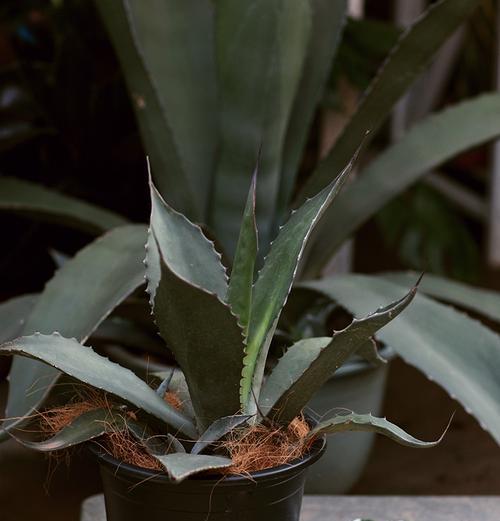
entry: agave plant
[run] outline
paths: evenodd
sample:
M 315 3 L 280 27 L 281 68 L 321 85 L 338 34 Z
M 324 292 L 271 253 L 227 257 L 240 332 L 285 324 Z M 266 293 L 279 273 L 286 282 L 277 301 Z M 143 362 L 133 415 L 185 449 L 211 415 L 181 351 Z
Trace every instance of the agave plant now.
M 433 4 L 399 39 L 326 158 L 298 185 L 299 166 L 310 128 L 328 76 L 345 16 L 345 3 L 326 0 L 216 0 L 157 0 L 150 2 L 104 0 L 96 2 L 122 64 L 143 139 L 152 162 L 155 182 L 164 199 L 194 222 L 200 222 L 224 249 L 224 260 L 233 259 L 227 299 L 241 296 L 231 304 L 246 337 L 243 395 L 246 413 L 255 413 L 249 377 L 255 378 L 257 398 L 264 357 L 274 330 L 284 292 L 277 295 L 286 258 L 275 260 L 275 270 L 265 269 L 281 241 L 279 229 L 291 210 L 327 187 L 357 149 L 367 129 L 371 130 L 366 146 L 380 128 L 393 107 L 450 34 L 471 14 L 479 0 L 441 0 Z M 375 157 L 339 195 L 334 206 L 325 205 L 322 221 L 311 236 L 287 305 L 281 316 L 301 324 L 330 302 L 360 316 L 397 299 L 408 284 L 408 274 L 383 274 L 379 276 L 345 275 L 321 279 L 322 272 L 339 246 L 382 206 L 429 171 L 457 153 L 500 136 L 500 96 L 494 92 L 441 111 L 418 123 L 399 141 Z M 132 307 L 129 297 L 143 284 L 143 248 L 147 233 L 145 225 L 127 225 L 123 217 L 32 184 L 4 177 L 0 179 L 0 208 L 39 215 L 104 235 L 66 262 L 39 296 L 19 297 L 0 306 L 3 341 L 38 331 L 47 335 L 56 330 L 83 343 L 104 334 L 123 342 L 130 338 L 112 321 L 111 310 L 123 318 L 125 307 Z M 377 333 L 377 338 L 446 388 L 470 410 L 496 439 L 500 442 L 500 385 L 492 369 L 500 363 L 500 337 L 485 326 L 435 299 L 443 300 L 483 313 L 500 323 L 500 299 L 497 294 L 437 278 L 428 279 L 404 315 Z M 40 407 L 60 373 L 35 360 L 14 357 L 6 415 L 22 419 Z M 240 267 L 256 243 L 251 233 L 240 234 L 238 224 L 247 202 L 248 178 L 260 146 L 262 153 L 258 187 L 256 220 L 260 231 L 262 280 L 272 279 L 277 288 L 266 297 L 260 277 L 251 293 L 238 293 L 237 286 L 253 277 Z M 159 273 L 148 273 L 158 284 L 149 284 L 156 309 L 168 305 L 161 298 L 163 284 L 181 283 L 173 276 L 160 283 Z M 220 304 L 217 312 L 224 316 L 224 285 L 219 274 L 208 286 Z M 183 362 L 170 331 L 156 319 L 180 365 L 195 363 L 191 358 Z M 144 317 L 128 312 L 128 325 L 143 324 Z M 205 285 L 196 279 L 195 295 L 214 301 L 202 291 Z M 307 327 L 291 337 L 299 342 Z M 250 219 L 244 219 L 243 229 L 252 229 Z M 276 306 L 272 312 L 263 306 L 269 302 Z M 189 261 L 198 250 L 185 254 Z M 156 251 L 150 238 L 150 253 Z
M 47 365 L 49 374 L 61 371 L 73 379 L 115 396 L 113 405 L 84 412 L 52 437 L 41 441 L 22 441 L 29 447 L 42 451 L 53 451 L 93 439 L 111 431 L 128 431 L 160 462 L 173 480 L 178 481 L 200 471 L 228 467 L 233 463 L 228 456 L 213 450 L 214 442 L 247 423 L 269 422 L 277 426 L 286 426 L 303 411 L 311 397 L 351 355 L 376 349 L 372 343 L 373 335 L 401 313 L 415 297 L 416 286 L 398 300 L 361 319 L 354 319 L 350 325 L 328 337 L 315 337 L 302 340 L 291 346 L 268 375 L 264 371 L 270 343 L 289 292 L 308 238 L 314 226 L 340 190 L 350 170 L 351 164 L 333 182 L 293 212 L 273 243 L 254 284 L 257 255 L 257 229 L 255 223 L 255 199 L 256 181 L 254 176 L 243 217 L 234 264 L 228 277 L 220 255 L 201 229 L 167 204 L 151 183 L 152 209 L 144 267 L 151 307 L 161 336 L 173 352 L 182 372 L 174 378 L 170 372 L 155 390 L 131 371 L 107 359 L 74 338 L 67 338 L 58 333 L 23 336 L 0 345 L 0 354 L 14 354 L 40 361 Z M 416 439 L 385 419 L 351 413 L 332 417 L 315 425 L 307 436 L 306 443 L 323 434 L 354 430 L 379 432 L 411 447 L 433 447 L 437 442 L 424 442 Z M 164 394 L 172 389 L 187 396 L 181 411 L 164 401 Z M 188 453 L 180 439 L 195 441 Z M 126 415 L 138 409 L 141 414 Z M 14 430 L 15 421 L 6 427 Z M 148 421 L 148 415 L 160 422 Z M 26 382 L 11 381 L 16 386 Z

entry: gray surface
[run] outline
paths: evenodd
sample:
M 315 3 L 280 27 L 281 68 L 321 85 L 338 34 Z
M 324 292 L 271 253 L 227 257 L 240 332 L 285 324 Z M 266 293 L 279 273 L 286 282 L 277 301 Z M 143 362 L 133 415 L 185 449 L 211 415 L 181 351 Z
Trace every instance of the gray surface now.
M 500 521 L 500 497 L 496 496 L 470 497 L 460 496 L 450 497 L 442 496 L 438 497 L 356 496 L 305 496 L 302 512 L 301 521 L 352 521 L 356 519 L 370 519 L 374 521 Z M 85 501 L 82 510 L 81 521 L 105 521 L 104 504 L 102 496 L 93 496 Z

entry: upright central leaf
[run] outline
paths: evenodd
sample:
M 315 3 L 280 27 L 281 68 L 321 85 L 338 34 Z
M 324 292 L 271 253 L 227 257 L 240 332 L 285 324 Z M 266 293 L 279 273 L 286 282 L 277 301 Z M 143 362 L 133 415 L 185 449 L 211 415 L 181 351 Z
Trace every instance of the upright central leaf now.
M 288 222 L 284 225 L 272 246 L 254 288 L 247 346 L 241 385 L 241 399 L 244 410 L 252 411 L 253 407 L 250 403 L 252 387 L 257 400 L 264 371 L 265 361 L 270 342 L 280 314 L 288 296 L 303 252 L 309 235 L 324 211 L 329 205 L 340 190 L 352 167 L 352 161 L 339 176 L 327 187 L 297 210 L 293 212 Z
M 155 317 L 162 336 L 173 353 L 185 376 L 200 430 L 204 430 L 214 421 L 221 417 L 235 414 L 240 410 L 239 393 L 243 354 L 243 342 L 242 331 L 235 316 L 226 302 L 227 284 L 225 270 L 213 245 L 202 233 L 200 229 L 167 205 L 152 186 L 152 208 L 151 225 L 146 262 L 148 286 Z
M 242 222 L 228 290 L 228 300 L 233 310 L 238 317 L 240 325 L 244 328 L 245 335 L 247 334 L 251 307 L 255 265 L 258 249 L 258 236 L 255 215 L 255 196 L 257 169 L 253 177 Z

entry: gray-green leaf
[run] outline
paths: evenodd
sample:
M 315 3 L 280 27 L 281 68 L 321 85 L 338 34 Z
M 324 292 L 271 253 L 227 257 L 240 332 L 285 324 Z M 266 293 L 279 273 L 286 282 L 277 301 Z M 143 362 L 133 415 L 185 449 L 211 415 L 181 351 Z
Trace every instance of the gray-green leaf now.
M 268 345 L 278 319 L 289 293 L 297 271 L 298 266 L 308 238 L 323 213 L 341 189 L 352 167 L 352 161 L 330 185 L 293 212 L 287 223 L 282 227 L 267 256 L 254 288 L 248 340 L 245 352 L 244 366 L 241 385 L 241 396 L 243 411 L 252 412 L 251 399 L 252 386 L 257 400 L 264 370 L 264 361 L 267 356 Z
M 472 286 L 432 274 L 424 274 L 420 288 L 423 293 L 438 299 L 455 304 L 459 306 L 478 313 L 496 322 L 500 322 L 500 292 L 484 288 Z M 380 275 L 385 279 L 402 286 L 406 285 L 408 281 L 417 276 L 412 272 L 386 272 Z
M 68 375 L 93 387 L 110 393 L 121 399 L 131 403 L 194 439 L 197 435 L 196 429 L 188 418 L 169 405 L 161 398 L 142 380 L 131 371 L 122 367 L 99 355 L 90 348 L 82 345 L 74 339 L 63 338 L 58 332 L 51 335 L 44 335 L 38 334 L 22 337 L 0 345 L 0 355 L 17 354 L 43 362 Z
M 326 185 L 334 174 L 345 165 L 361 142 L 367 130 L 371 131 L 370 140 L 374 137 L 377 131 L 390 113 L 393 106 L 417 78 L 428 64 L 438 49 L 479 4 L 479 0 L 441 0 L 430 6 L 424 14 L 402 35 L 368 88 L 355 113 L 346 126 L 327 157 L 319 166 L 301 191 L 301 199 L 315 193 Z M 447 128 L 446 134 L 452 134 L 457 130 L 454 125 Z
M 206 448 L 213 443 L 217 441 L 236 428 L 248 421 L 253 416 L 247 415 L 235 415 L 217 419 L 200 437 L 191 450 L 191 454 L 199 454 Z
M 442 434 L 438 440 L 430 442 L 422 441 L 412 436 L 396 425 L 383 418 L 374 417 L 370 414 L 358 414 L 352 413 L 344 415 L 338 415 L 326 421 L 320 423 L 309 433 L 308 437 L 312 439 L 323 434 L 334 434 L 347 431 L 360 431 L 375 432 L 388 437 L 400 444 L 414 448 L 432 448 L 439 444 L 442 440 L 446 432 Z
M 356 229 L 379 211 L 390 200 L 404 191 L 430 170 L 459 153 L 492 139 L 500 135 L 500 93 L 482 95 L 470 101 L 466 101 L 428 117 L 411 128 L 402 139 L 375 158 L 345 190 L 326 214 L 323 220 L 323 225 L 308 261 L 307 273 L 310 277 L 320 272 L 336 250 Z
M 159 268 L 154 268 L 162 273 L 154 298 L 154 315 L 162 336 L 174 355 L 185 376 L 200 430 L 204 430 L 219 417 L 235 414 L 240 410 L 239 393 L 239 384 L 241 376 L 243 353 L 243 332 L 229 306 L 215 295 L 189 283 L 172 272 L 161 257 Z
M 19 179 L 1 176 L 0 181 L 0 210 L 14 211 L 18 213 L 32 215 L 45 220 L 54 221 L 60 224 L 80 229 L 93 234 L 98 234 L 127 223 L 127 219 L 110 211 L 80 200 L 74 197 L 62 194 L 32 182 Z
M 360 347 L 356 352 L 357 355 L 362 358 L 366 361 L 375 366 L 379 366 L 383 365 L 387 363 L 386 359 L 380 355 L 378 348 L 377 343 L 374 338 L 371 338 Z M 416 276 L 412 281 L 416 280 Z M 407 284 L 410 285 L 411 283 Z
M 115 228 L 81 250 L 59 270 L 47 284 L 37 301 L 22 331 L 23 335 L 30 335 L 38 331 L 49 334 L 56 330 L 68 337 L 75 337 L 84 342 L 117 305 L 144 282 L 144 267 L 142 263 L 147 229 L 139 224 Z M 11 428 L 23 422 L 25 417 L 38 408 L 60 375 L 58 371 L 37 361 L 15 357 L 12 366 L 9 378 L 11 382 L 7 405 L 7 417 L 16 418 L 3 427 Z
M 378 337 L 411 364 L 417 367 L 443 387 L 467 409 L 496 440 L 500 443 L 500 383 L 497 369 L 500 365 L 500 337 L 480 323 L 446 305 L 437 302 L 423 295 L 416 295 L 412 304 L 405 313 L 378 333 Z M 320 281 L 310 282 L 306 286 L 334 299 L 354 314 L 364 313 L 377 303 L 392 301 L 401 291 L 401 287 L 379 277 L 358 275 L 344 275 Z
M 171 479 L 176 482 L 180 482 L 190 476 L 204 471 L 220 469 L 229 467 L 232 463 L 231 459 L 219 456 L 193 454 L 175 453 L 163 456 L 157 455 L 156 458 L 164 467 Z
M 347 2 L 343 0 L 311 0 L 312 20 L 312 25 L 306 57 L 288 126 L 285 143 L 283 148 L 282 167 L 278 200 L 278 219 L 287 210 L 290 198 L 295 186 L 295 182 L 310 127 L 319 101 L 322 96 L 335 53 L 337 49 L 345 19 Z
M 37 296 L 35 295 L 25 295 L 13 298 L 0 304 L 0 342 L 10 340 L 18 336 L 21 332 L 27 319 L 29 316 L 36 302 Z
M 86 412 L 79 416 L 68 425 L 51 437 L 42 441 L 36 442 L 18 439 L 23 445 L 31 449 L 41 452 L 50 452 L 65 449 L 76 445 L 99 437 L 106 433 L 117 429 L 117 421 L 121 428 L 124 428 L 124 421 L 119 413 L 115 414 L 109 409 L 99 408 Z
M 225 269 L 221 262 L 221 257 L 216 251 L 213 243 L 206 238 L 199 227 L 191 222 L 184 216 L 176 211 L 167 204 L 150 181 L 152 205 L 150 232 L 154 237 L 163 261 L 175 275 L 190 284 L 217 295 L 220 299 L 224 300 L 227 292 L 227 278 Z M 146 260 L 149 269 L 157 264 L 157 259 L 151 259 L 147 258 L 155 252 L 148 239 L 148 252 Z M 154 284 L 158 284 L 158 273 L 154 277 L 148 272 L 148 279 L 154 278 Z
M 332 338 L 314 338 L 302 340 L 291 346 L 280 360 L 267 379 L 262 392 L 261 409 L 280 423 L 287 424 L 299 414 L 313 396 L 335 372 L 344 363 L 379 330 L 395 318 L 410 304 L 416 293 L 416 286 L 401 299 L 361 319 L 354 319 L 351 324 L 341 331 L 335 332 Z
M 257 169 L 253 177 L 243 217 L 229 284 L 228 293 L 228 302 L 236 315 L 246 335 L 247 333 L 251 307 L 255 265 L 257 256 L 258 246 L 258 237 L 255 216 L 255 194 Z

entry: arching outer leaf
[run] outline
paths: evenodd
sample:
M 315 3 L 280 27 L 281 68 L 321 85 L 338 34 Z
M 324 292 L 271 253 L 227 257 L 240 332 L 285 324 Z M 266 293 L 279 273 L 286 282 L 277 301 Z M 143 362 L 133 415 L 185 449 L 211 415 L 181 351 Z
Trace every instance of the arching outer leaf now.
M 164 467 L 171 479 L 176 482 L 180 482 L 190 476 L 204 471 L 225 468 L 231 466 L 232 460 L 225 457 L 184 453 L 176 453 L 163 456 L 155 455 L 156 458 Z
M 348 186 L 325 216 L 321 230 L 308 260 L 307 275 L 311 276 L 320 272 L 335 251 L 356 229 L 370 218 L 395 196 L 401 193 L 431 169 L 463 151 L 492 139 L 500 135 L 500 94 L 486 94 L 444 110 L 429 117 L 414 126 L 403 138 L 380 155 L 363 170 L 358 178 Z
M 414 448 L 430 448 L 434 447 L 440 443 L 444 437 L 445 433 L 437 440 L 432 442 L 426 442 L 415 438 L 396 425 L 383 418 L 374 417 L 370 414 L 357 414 L 353 413 L 345 415 L 338 415 L 326 421 L 320 423 L 309 433 L 308 437 L 312 439 L 323 434 L 334 434 L 347 431 L 365 431 L 378 433 L 388 437 L 400 444 Z
M 23 329 L 23 334 L 28 335 L 38 331 L 49 334 L 58 329 L 65 336 L 74 336 L 83 342 L 118 304 L 143 283 L 144 267 L 142 263 L 146 230 L 144 226 L 133 225 L 117 228 L 98 239 L 83 249 L 60 269 L 48 283 L 38 299 L 32 312 Z M 58 371 L 39 362 L 15 357 L 9 377 L 10 383 L 6 417 L 17 418 L 3 427 L 10 428 L 22 423 L 24 417 L 39 407 L 59 375 Z
M 311 0 L 312 24 L 306 57 L 288 126 L 283 152 L 281 177 L 278 198 L 278 219 L 287 211 L 294 186 L 300 163 L 313 118 L 327 81 L 345 20 L 347 2 L 343 0 Z
M 327 157 L 313 174 L 301 192 L 300 200 L 315 193 L 326 185 L 329 181 L 347 162 L 361 142 L 367 130 L 371 130 L 370 139 L 375 136 L 376 132 L 389 115 L 393 106 L 422 72 L 439 48 L 462 22 L 466 19 L 479 4 L 479 0 L 442 0 L 432 5 L 408 30 L 404 32 L 368 88 L 356 111 Z M 452 135 L 456 127 L 448 127 L 447 133 Z
M 420 287 L 423 293 L 431 296 L 457 305 L 485 316 L 490 319 L 500 323 L 500 292 L 472 286 L 442 277 L 426 273 L 422 280 Z M 410 280 L 418 275 L 413 272 L 386 272 L 379 275 L 386 280 L 397 284 L 403 286 Z
M 170 207 L 164 200 L 150 181 L 152 205 L 150 232 L 154 237 L 163 261 L 174 274 L 188 283 L 215 294 L 221 299 L 225 299 L 227 291 L 227 278 L 225 269 L 221 262 L 220 256 L 216 251 L 213 243 L 204 236 L 199 226 L 193 224 L 185 217 Z M 152 271 L 154 266 L 159 267 L 158 258 L 146 258 L 149 273 L 147 275 L 149 282 L 148 287 L 150 295 L 154 294 L 154 286 L 158 284 L 159 273 Z M 148 239 L 148 257 L 156 254 L 149 238 Z
M 229 307 L 216 296 L 188 283 L 171 272 L 162 259 L 161 264 L 161 278 L 154 300 L 154 313 L 162 336 L 174 355 L 185 376 L 188 386 L 200 431 L 205 430 L 215 419 L 237 413 L 240 409 L 239 392 L 243 354 L 243 340 L 242 331 Z
M 193 447 L 190 454 L 199 454 L 207 447 L 249 420 L 253 416 L 247 415 L 234 415 L 232 416 L 224 417 L 217 420 L 201 435 L 199 439 Z
M 80 200 L 74 197 L 68 196 L 49 189 L 35 183 L 19 179 L 1 176 L 0 181 L 0 210 L 4 210 L 33 215 L 40 218 L 83 230 L 93 234 L 97 234 L 127 223 L 127 219 L 110 211 Z
M 379 330 L 395 318 L 409 305 L 416 293 L 415 286 L 408 294 L 398 301 L 378 310 L 362 319 L 354 319 L 350 325 L 341 331 L 335 332 L 332 338 L 314 338 L 302 340 L 290 347 L 269 376 L 263 389 L 261 399 L 261 409 L 275 420 L 286 425 L 299 414 L 313 396 L 335 372 L 342 365 Z
M 24 295 L 22 296 L 13 298 L 0 304 L 0 342 L 2 342 L 13 339 L 20 334 L 28 317 L 36 303 L 37 295 Z
M 278 236 L 272 245 L 254 288 L 252 308 L 248 339 L 245 354 L 241 385 L 241 398 L 244 411 L 253 413 L 253 408 L 250 404 L 252 385 L 257 400 L 264 371 L 264 361 L 267 356 L 269 341 L 272 336 L 282 309 L 286 301 L 296 274 L 297 268 L 309 236 L 312 230 L 325 210 L 341 189 L 352 167 L 352 162 L 330 185 L 294 212 L 288 221 L 282 228 Z
M 75 419 L 75 420 L 48 439 L 38 442 L 36 442 L 18 439 L 23 445 L 31 449 L 41 452 L 50 452 L 68 448 L 87 441 L 97 438 L 110 431 L 116 430 L 118 428 L 124 428 L 125 424 L 119 412 L 114 415 L 112 410 L 99 408 L 84 413 Z M 117 428 L 117 421 L 119 425 Z
M 17 354 L 43 362 L 72 377 L 95 388 L 108 392 L 138 407 L 176 429 L 193 438 L 197 436 L 196 429 L 189 419 L 168 404 L 161 398 L 142 380 L 131 371 L 122 367 L 99 355 L 90 348 L 82 345 L 74 339 L 63 338 L 58 332 L 51 335 L 36 334 L 31 336 L 25 336 L 0 345 L 0 355 Z
M 378 333 L 378 338 L 387 344 L 409 363 L 417 367 L 443 387 L 480 421 L 481 425 L 500 443 L 500 382 L 497 374 L 500 363 L 500 337 L 485 326 L 448 306 L 417 294 L 412 304 L 405 313 Z M 308 282 L 306 286 L 334 299 L 353 313 L 365 313 L 372 306 L 394 299 L 401 291 L 401 287 L 377 277 L 357 275 L 344 275 L 320 281 Z
M 255 217 L 255 205 L 256 171 L 254 175 L 249 193 L 245 210 L 242 221 L 238 243 L 231 273 L 228 291 L 228 302 L 238 319 L 246 335 L 249 321 L 251 307 L 255 265 L 258 247 L 258 238 Z

